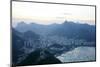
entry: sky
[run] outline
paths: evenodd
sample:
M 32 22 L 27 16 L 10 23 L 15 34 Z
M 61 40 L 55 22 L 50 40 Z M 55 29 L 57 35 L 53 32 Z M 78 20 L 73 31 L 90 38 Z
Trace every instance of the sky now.
M 12 23 L 16 25 L 18 23 L 22 21 L 26 22 L 27 23 L 35 23 L 40 24 L 47 25 L 55 23 L 61 24 L 62 23 L 66 20 L 68 21 L 72 21 L 82 23 L 86 23 L 91 25 L 95 25 L 95 7 L 87 6 L 71 5 L 67 5 L 55 4 L 39 3 L 23 2 L 13 1 L 12 4 Z

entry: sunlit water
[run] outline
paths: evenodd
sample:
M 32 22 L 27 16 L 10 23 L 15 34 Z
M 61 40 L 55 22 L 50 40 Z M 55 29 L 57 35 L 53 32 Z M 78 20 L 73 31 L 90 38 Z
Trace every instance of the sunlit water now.
M 95 47 L 78 47 L 73 50 L 65 53 L 60 56 L 57 57 L 60 61 L 65 62 L 70 62 L 83 61 L 94 61 L 95 59 Z

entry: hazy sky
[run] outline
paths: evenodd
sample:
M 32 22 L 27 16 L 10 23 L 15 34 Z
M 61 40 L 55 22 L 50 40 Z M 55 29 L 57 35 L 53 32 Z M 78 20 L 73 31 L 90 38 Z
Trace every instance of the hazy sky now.
M 12 19 L 13 23 L 17 23 L 21 21 L 25 21 L 26 23 L 30 23 L 32 22 L 40 24 L 44 24 L 46 25 L 54 23 L 59 23 L 59 24 L 64 22 L 65 20 L 72 21 L 81 21 L 81 23 L 86 23 L 94 25 L 95 23 L 95 7 L 85 6 L 68 5 L 52 4 L 37 3 L 23 2 L 17 2 L 13 1 L 12 4 Z

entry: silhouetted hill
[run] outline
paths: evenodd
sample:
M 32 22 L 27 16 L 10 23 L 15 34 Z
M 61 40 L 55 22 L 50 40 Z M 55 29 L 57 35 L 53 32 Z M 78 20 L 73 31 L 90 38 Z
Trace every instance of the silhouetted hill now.
M 24 39 L 20 37 L 22 34 L 14 29 L 12 29 L 12 58 L 13 64 L 16 64 L 18 60 L 20 54 L 21 55 L 25 52 L 20 50 L 22 47 L 23 49 L 24 43 Z
M 49 51 L 41 49 L 38 49 L 28 55 L 27 58 L 20 62 L 18 65 L 19 66 L 31 65 L 35 65 L 48 64 L 52 64 L 61 63 L 61 61 L 57 59 L 57 58 L 53 56 L 54 55 L 49 52 Z

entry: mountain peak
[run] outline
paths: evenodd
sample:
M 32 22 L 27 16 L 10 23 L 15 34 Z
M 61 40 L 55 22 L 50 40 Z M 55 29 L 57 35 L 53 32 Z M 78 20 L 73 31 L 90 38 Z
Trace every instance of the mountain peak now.
M 22 22 L 19 22 L 17 26 L 22 26 L 27 25 L 24 21 L 20 21 Z
M 25 24 L 25 22 L 23 21 L 21 21 L 20 24 Z
M 75 24 L 73 21 L 69 21 L 65 20 L 63 24 L 65 25 L 66 24 L 72 24 L 70 25 Z
M 68 23 L 67 19 L 66 21 L 65 19 L 64 23 Z

